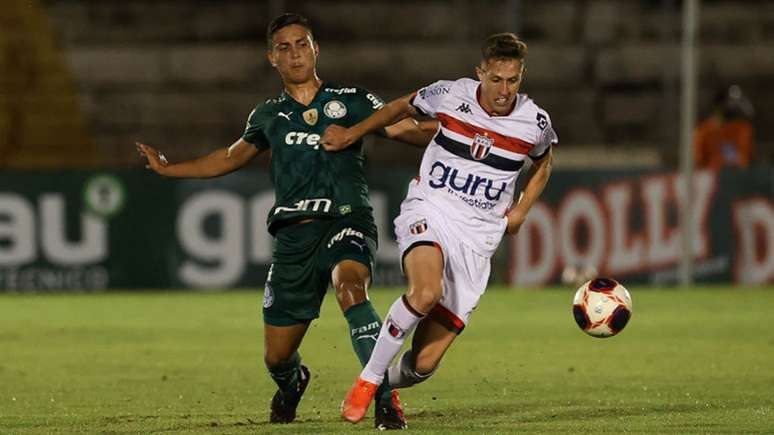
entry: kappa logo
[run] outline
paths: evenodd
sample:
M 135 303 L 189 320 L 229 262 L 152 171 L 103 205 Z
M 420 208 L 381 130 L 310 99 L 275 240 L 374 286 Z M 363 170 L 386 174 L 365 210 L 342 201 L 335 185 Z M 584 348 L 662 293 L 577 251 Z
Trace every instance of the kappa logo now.
M 414 235 L 418 235 L 423 233 L 427 230 L 428 226 L 425 218 L 420 220 L 414 223 L 409 226 L 410 233 Z
M 487 136 L 484 136 L 477 133 L 470 147 L 470 153 L 473 158 L 478 161 L 485 159 L 489 154 L 491 149 L 494 144 L 494 139 Z
M 472 112 L 471 108 L 470 108 L 469 104 L 465 103 L 461 103 L 455 110 L 462 113 L 471 114 Z

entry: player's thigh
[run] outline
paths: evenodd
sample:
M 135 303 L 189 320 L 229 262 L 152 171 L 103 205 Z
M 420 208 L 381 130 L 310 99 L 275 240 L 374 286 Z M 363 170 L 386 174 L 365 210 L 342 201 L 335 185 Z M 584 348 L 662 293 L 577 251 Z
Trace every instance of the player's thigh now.
M 264 325 L 264 359 L 267 366 L 272 367 L 288 360 L 298 349 L 308 328 L 308 323 L 298 323 L 298 324 L 287 326 L 275 326 L 267 324 Z
M 429 313 L 441 297 L 443 293 L 443 283 L 444 261 L 443 254 L 437 244 L 414 244 L 406 253 L 403 258 L 403 266 L 409 285 L 406 297 L 413 308 L 423 314 Z
M 427 374 L 433 372 L 440 362 L 446 352 L 458 335 L 458 330 L 454 327 L 446 322 L 442 317 L 434 315 L 435 311 L 420 322 L 415 331 L 412 341 L 412 351 L 416 359 L 415 364 L 415 370 L 420 374 Z
M 328 276 L 320 273 L 318 254 L 318 249 L 327 228 L 320 221 L 294 225 L 283 229 L 277 234 L 272 263 L 267 278 L 263 305 L 264 323 L 274 326 L 282 327 L 305 323 L 319 316 L 320 309 L 328 284 Z
M 321 264 L 325 272 L 329 274 L 331 283 L 335 291 L 337 299 L 342 310 L 346 311 L 352 305 L 363 302 L 367 299 L 367 289 L 370 284 L 374 259 L 376 250 L 376 234 L 374 230 L 369 230 L 368 226 L 359 221 L 359 217 L 338 219 L 330 228 L 321 246 Z

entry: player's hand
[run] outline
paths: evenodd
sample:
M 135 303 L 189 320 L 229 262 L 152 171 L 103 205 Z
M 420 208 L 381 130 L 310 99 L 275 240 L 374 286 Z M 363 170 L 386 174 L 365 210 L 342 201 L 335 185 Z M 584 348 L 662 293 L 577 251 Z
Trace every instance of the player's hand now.
M 146 158 L 148 163 L 145 167 L 163 175 L 164 170 L 169 163 L 164 155 L 154 148 L 148 145 L 142 143 L 136 142 L 136 147 L 140 155 Z
M 335 124 L 329 126 L 326 130 L 321 140 L 321 142 L 326 151 L 339 151 L 344 149 L 355 142 L 356 138 L 354 138 L 349 129 Z
M 517 233 L 522 225 L 526 219 L 526 214 L 522 213 L 516 209 L 512 209 L 506 216 L 507 220 L 506 233 L 512 235 Z

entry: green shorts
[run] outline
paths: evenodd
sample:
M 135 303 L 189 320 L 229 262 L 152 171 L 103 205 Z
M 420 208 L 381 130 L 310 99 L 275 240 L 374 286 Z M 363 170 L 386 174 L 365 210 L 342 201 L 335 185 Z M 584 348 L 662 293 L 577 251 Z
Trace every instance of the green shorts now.
M 263 306 L 264 323 L 275 326 L 289 326 L 301 323 L 307 323 L 319 316 L 321 305 L 331 279 L 331 273 L 336 264 L 344 260 L 353 260 L 366 266 L 372 272 L 377 243 L 376 229 L 369 217 L 357 216 L 353 214 L 344 217 L 291 225 L 280 229 L 275 236 L 276 243 L 273 254 L 273 262 L 269 270 L 265 287 Z

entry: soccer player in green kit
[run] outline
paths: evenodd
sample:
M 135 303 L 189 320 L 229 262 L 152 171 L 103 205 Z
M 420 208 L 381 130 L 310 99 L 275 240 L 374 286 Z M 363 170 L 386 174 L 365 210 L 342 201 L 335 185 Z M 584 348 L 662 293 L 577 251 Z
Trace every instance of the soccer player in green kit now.
M 288 423 L 294 420 L 297 406 L 310 378 L 308 368 L 302 365 L 298 349 L 311 321 L 319 316 L 320 307 L 329 283 L 333 286 L 337 300 L 347 320 L 353 347 L 362 365 L 368 361 L 382 323 L 367 297 L 376 247 L 377 231 L 372 215 L 363 165 L 362 142 L 339 153 L 327 153 L 319 142 L 323 132 L 331 123 L 349 127 L 361 121 L 383 106 L 382 99 L 361 88 L 336 85 L 319 79 L 315 70 L 319 49 L 306 18 L 295 14 L 285 14 L 273 19 L 268 28 L 268 59 L 281 75 L 285 89 L 279 96 L 258 105 L 250 115 L 243 136 L 232 145 L 197 159 L 171 165 L 154 147 L 137 143 L 138 152 L 148 159 L 148 166 L 159 174 L 172 177 L 215 177 L 229 173 L 243 166 L 262 151 L 271 150 L 271 178 L 275 188 L 275 204 L 268 217 L 268 231 L 277 239 L 267 279 L 263 303 L 264 329 L 264 359 L 270 375 L 279 387 L 272 401 L 270 419 L 274 423 Z M 397 392 L 384 389 L 379 394 L 374 425 L 380 429 L 404 429 L 406 425 Z M 413 121 L 406 120 L 383 129 L 386 136 L 416 145 L 427 145 L 434 132 L 434 124 L 424 130 Z

